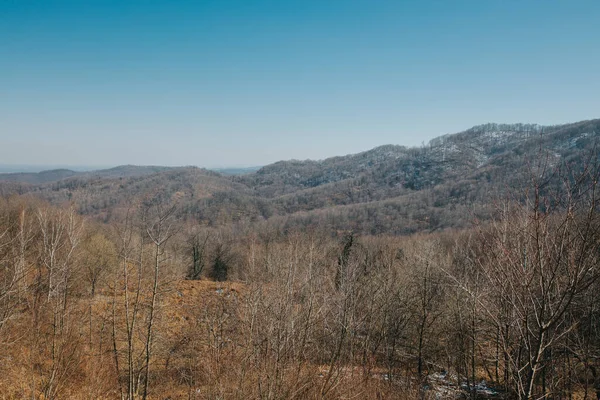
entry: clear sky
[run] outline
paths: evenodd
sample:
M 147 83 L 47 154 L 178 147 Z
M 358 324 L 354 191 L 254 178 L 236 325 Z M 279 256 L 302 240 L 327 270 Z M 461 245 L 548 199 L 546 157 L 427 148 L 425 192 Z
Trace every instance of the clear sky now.
M 556 124 L 600 117 L 600 0 L 441 0 L 437 1 L 329 0 L 284 0 L 106 1 L 0 0 L 0 164 L 89 165 L 147 164 L 217 166 L 261 165 L 281 159 L 316 159 L 362 151 L 383 144 L 417 145 L 438 135 L 460 131 L 485 122 L 528 122 Z

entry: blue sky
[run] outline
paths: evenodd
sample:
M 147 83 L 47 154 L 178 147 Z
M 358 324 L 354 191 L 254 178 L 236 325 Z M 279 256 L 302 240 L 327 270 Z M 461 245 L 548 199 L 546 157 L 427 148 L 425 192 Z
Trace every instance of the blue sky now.
M 233 0 L 159 1 L 104 1 L 0 0 L 0 164 L 86 165 L 151 164 L 169 165 L 232 166 L 261 165 L 281 159 L 316 159 L 362 151 L 383 144 L 418 145 L 438 135 L 455 132 L 485 122 L 528 122 L 556 124 L 600 117 L 600 1 L 533 0 L 421 1 L 332 0 L 270 1 Z

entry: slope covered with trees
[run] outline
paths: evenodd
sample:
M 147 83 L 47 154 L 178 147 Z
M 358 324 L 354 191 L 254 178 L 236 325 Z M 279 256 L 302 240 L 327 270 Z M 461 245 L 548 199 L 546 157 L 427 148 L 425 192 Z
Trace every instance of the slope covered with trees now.
M 495 200 L 502 197 L 508 188 L 522 188 L 527 184 L 533 160 L 545 157 L 550 165 L 562 164 L 578 171 L 593 154 L 600 134 L 600 119 L 565 125 L 546 127 L 521 124 L 508 125 L 492 124 L 478 126 L 461 133 L 439 137 L 422 147 L 383 146 L 362 153 L 318 161 L 291 161 L 279 162 L 241 176 L 230 176 L 196 168 L 125 167 L 82 174 L 45 183 L 32 184 L 29 175 L 19 181 L 18 174 L 0 175 L 0 194 L 29 193 L 55 204 L 74 203 L 80 213 L 97 217 L 107 222 L 130 205 L 139 202 L 159 189 L 178 199 L 180 204 L 180 217 L 213 227 L 234 222 L 261 223 L 268 220 L 280 225 L 284 219 L 287 226 L 326 224 L 335 230 L 350 229 L 365 233 L 407 233 L 465 227 L 474 219 L 489 218 L 492 211 L 489 206 Z

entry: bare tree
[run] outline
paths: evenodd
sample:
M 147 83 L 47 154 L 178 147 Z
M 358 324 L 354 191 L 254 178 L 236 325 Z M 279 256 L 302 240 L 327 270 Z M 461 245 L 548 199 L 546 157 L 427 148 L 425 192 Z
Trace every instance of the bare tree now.
M 155 314 L 156 315 L 159 292 L 160 271 L 166 259 L 165 246 L 167 242 L 174 234 L 176 229 L 173 223 L 173 217 L 176 209 L 175 205 L 166 203 L 159 199 L 147 205 L 143 211 L 143 219 L 146 233 L 153 247 L 153 275 L 150 302 L 147 321 L 147 332 L 145 342 L 145 361 L 144 384 L 142 399 L 146 399 L 148 395 L 148 391 L 154 334 Z
M 600 260 L 597 250 L 600 239 L 600 221 L 597 211 L 598 203 L 597 188 L 599 168 L 591 165 L 579 172 L 549 170 L 545 165 L 540 165 L 532 175 L 531 190 L 525 193 L 525 202 L 515 201 L 509 203 L 510 214 L 505 214 L 506 223 L 499 221 L 491 232 L 482 237 L 482 271 L 486 284 L 491 290 L 488 302 L 481 302 L 490 317 L 499 328 L 501 344 L 512 375 L 514 389 L 520 400 L 550 396 L 551 390 L 546 384 L 552 361 L 550 354 L 554 345 L 571 333 L 577 325 L 577 321 L 569 321 L 566 317 L 580 298 L 600 278 Z M 511 321 L 509 325 L 501 318 L 505 306 L 509 307 Z
M 57 397 L 62 386 L 71 374 L 75 373 L 79 367 L 80 359 L 77 355 L 79 348 L 77 344 L 79 317 L 71 311 L 68 302 L 70 298 L 71 279 L 73 274 L 75 252 L 80 242 L 83 231 L 83 220 L 78 216 L 73 208 L 66 210 L 56 210 L 48 208 L 40 208 L 37 212 L 41 241 L 41 262 L 45 266 L 47 275 L 47 293 L 46 302 L 47 308 L 51 314 L 49 332 L 42 326 L 38 326 L 39 341 L 48 347 L 51 362 L 47 371 L 42 374 L 42 391 L 46 399 L 52 399 Z
M 208 231 L 203 232 L 195 232 L 190 235 L 187 242 L 189 250 L 188 250 L 191 254 L 191 261 L 187 276 L 188 279 L 196 280 L 200 278 L 205 268 L 208 249 L 208 242 L 210 235 Z

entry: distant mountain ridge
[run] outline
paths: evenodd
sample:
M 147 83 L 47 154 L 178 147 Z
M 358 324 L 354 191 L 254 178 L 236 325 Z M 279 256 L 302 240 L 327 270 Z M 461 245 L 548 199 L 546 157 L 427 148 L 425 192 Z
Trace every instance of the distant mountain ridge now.
M 66 168 L 60 168 L 44 170 L 39 172 L 0 172 L 0 182 L 18 182 L 32 184 L 41 184 L 54 182 L 73 177 L 94 177 L 113 178 L 142 176 L 174 169 L 187 168 L 185 167 L 143 166 L 132 165 L 122 165 L 117 167 L 87 171 L 77 171 Z M 262 167 L 232 167 L 230 168 L 215 168 L 210 170 L 217 172 L 224 175 L 243 175 L 255 172 Z
M 555 126 L 542 126 L 530 124 L 488 124 L 476 126 L 463 132 L 441 136 L 420 147 L 385 145 L 361 153 L 333 157 L 318 161 L 280 161 L 240 175 L 230 175 L 193 167 L 147 167 L 125 166 L 104 170 L 82 173 L 66 170 L 45 171 L 38 174 L 0 174 L 0 194 L 31 194 L 55 203 L 74 202 L 79 208 L 80 212 L 109 221 L 112 214 L 158 191 L 178 201 L 181 218 L 215 226 L 244 221 L 252 223 L 268 220 L 281 226 L 310 225 L 327 226 L 334 230 L 349 229 L 359 232 L 401 234 L 467 226 L 474 218 L 489 218 L 491 204 L 508 188 L 518 189 L 526 184 L 531 163 L 542 156 L 550 166 L 565 163 L 576 169 L 591 161 L 598 162 L 597 153 L 600 136 L 600 119 Z
M 555 126 L 543 126 L 532 124 L 488 124 L 476 126 L 463 132 L 441 136 L 433 139 L 425 146 L 409 148 L 395 145 L 385 145 L 360 153 L 339 157 L 334 157 L 319 161 L 282 161 L 263 167 L 255 174 L 244 177 L 248 184 L 258 188 L 270 196 L 284 194 L 279 192 L 270 192 L 265 188 L 276 184 L 286 192 L 338 182 L 347 179 L 354 178 L 358 175 L 375 171 L 390 184 L 396 183 L 417 187 L 427 186 L 427 182 L 415 176 L 410 176 L 415 168 L 421 172 L 432 172 L 431 168 L 439 170 L 435 174 L 425 173 L 436 181 L 442 179 L 442 169 L 447 170 L 447 165 L 466 172 L 494 163 L 495 158 L 522 145 L 529 146 L 528 151 L 532 151 L 531 146 L 539 146 L 541 140 L 544 144 L 561 151 L 569 149 L 577 145 L 578 141 L 597 136 L 600 132 L 600 119 Z M 582 141 L 579 146 L 584 147 L 589 144 Z M 409 173 L 402 177 L 402 170 Z
M 143 176 L 168 170 L 175 167 L 149 166 L 122 165 L 113 168 L 91 171 L 76 171 L 68 169 L 55 169 L 38 172 L 24 172 L 0 173 L 0 181 L 13 182 L 19 182 L 31 184 L 41 184 L 53 182 L 73 177 L 91 177 L 113 178 L 137 176 Z

